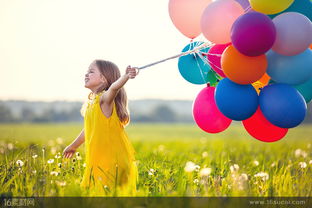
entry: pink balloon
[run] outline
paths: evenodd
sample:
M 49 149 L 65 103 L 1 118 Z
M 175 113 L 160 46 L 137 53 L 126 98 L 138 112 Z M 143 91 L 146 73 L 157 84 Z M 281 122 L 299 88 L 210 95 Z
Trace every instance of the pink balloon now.
M 169 14 L 172 21 L 176 28 L 184 35 L 192 39 L 196 37 L 201 33 L 200 22 L 201 16 L 204 10 L 211 1 L 212 0 L 169 0 Z
M 237 18 L 241 15 L 244 14 L 244 10 L 240 4 L 233 0 L 217 0 L 208 5 L 204 11 L 201 18 L 201 29 L 204 36 L 210 41 L 217 44 L 223 44 L 231 42 L 230 33 L 232 25 Z
M 229 44 L 219 44 L 215 45 L 209 49 L 207 57 L 209 62 L 209 63 L 213 70 L 221 76 L 223 77 L 227 77 L 226 76 L 223 71 L 221 67 L 221 56 L 223 52 L 231 43 L 227 43 Z
M 193 104 L 193 117 L 198 126 L 203 130 L 209 133 L 218 133 L 223 131 L 228 128 L 232 121 L 232 120 L 223 115 L 219 110 L 216 105 L 214 97 L 215 87 L 207 87 L 203 89 L 202 89 L 198 95 L 197 96 Z

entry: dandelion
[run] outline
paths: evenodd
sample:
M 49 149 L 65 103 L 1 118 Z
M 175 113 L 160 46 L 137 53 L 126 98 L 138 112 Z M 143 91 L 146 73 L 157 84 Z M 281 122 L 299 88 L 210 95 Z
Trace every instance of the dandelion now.
M 15 147 L 14 146 L 12 143 L 8 143 L 7 146 L 8 149 L 11 150 Z
M 260 165 L 258 164 L 260 163 L 256 160 L 252 162 L 254 163 L 253 164 L 256 166 Z
M 46 162 L 49 164 L 50 164 L 54 163 L 54 159 L 50 159 Z
M 148 175 L 152 175 L 150 176 L 154 175 L 155 171 L 155 170 L 151 168 L 148 172 Z
M 63 139 L 60 137 L 59 136 L 56 140 L 56 143 L 59 144 L 63 144 Z
M 86 163 L 85 164 L 84 162 L 83 167 L 86 167 Z
M 31 158 L 35 159 L 39 156 L 36 154 L 31 156 L 33 157 Z
M 19 167 L 22 167 L 24 164 L 25 163 L 21 160 L 17 160 L 16 163 Z
M 306 168 L 307 166 L 306 162 L 299 162 L 300 169 L 301 168 L 303 169 Z
M 199 172 L 200 168 L 200 166 L 199 165 L 195 165 L 195 171 L 198 172 Z
M 305 158 L 306 156 L 307 158 L 307 154 L 304 150 L 298 149 L 296 149 L 294 153 L 296 158 L 300 157 L 301 156 Z
M 184 170 L 186 171 L 184 172 L 193 172 L 195 169 L 196 164 L 191 161 L 188 161 L 185 166 Z
M 194 179 L 193 183 L 196 183 L 194 184 L 199 185 L 199 180 L 198 179 Z
M 255 173 L 254 177 L 258 177 L 262 179 L 264 181 L 269 179 L 269 177 L 268 173 L 264 172 L 260 172 L 256 174 Z
M 312 160 L 311 161 L 310 159 L 309 164 L 312 165 Z
M 61 156 L 57 154 L 56 156 L 55 154 L 55 159 L 57 159 L 61 158 Z
M 35 174 L 38 172 L 35 170 L 33 170 L 32 173 Z
M 208 153 L 206 151 L 202 153 L 202 157 L 204 158 L 208 157 Z
M 58 176 L 59 173 L 56 171 L 52 171 L 51 170 L 50 175 L 57 176 Z
M 274 161 L 271 165 L 271 167 L 275 167 L 276 165 L 276 163 Z
M 203 168 L 200 172 L 199 174 L 201 177 L 208 176 L 211 174 L 211 168 Z
M 82 157 L 80 156 L 76 156 L 77 161 L 78 160 L 82 160 Z
M 56 154 L 57 149 L 54 147 L 51 148 L 51 153 L 52 155 Z
M 236 164 L 232 165 L 234 166 L 230 166 L 230 170 L 232 173 L 238 171 L 239 170 L 239 166 Z
M 239 178 L 239 180 L 246 181 L 248 180 L 248 175 L 244 173 L 242 173 Z

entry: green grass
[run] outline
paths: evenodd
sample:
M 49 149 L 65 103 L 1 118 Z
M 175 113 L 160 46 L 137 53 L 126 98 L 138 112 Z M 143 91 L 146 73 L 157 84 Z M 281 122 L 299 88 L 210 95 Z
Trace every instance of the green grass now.
M 225 132 L 218 134 L 208 134 L 200 130 L 197 126 L 188 124 L 140 124 L 132 123 L 126 130 L 137 153 L 136 157 L 139 171 L 139 180 L 137 186 L 138 191 L 137 196 L 312 196 L 312 143 L 311 139 L 312 127 L 303 125 L 289 131 L 288 135 L 280 141 L 272 143 L 265 143 L 252 138 L 246 132 L 241 125 L 234 124 Z M 90 194 L 87 190 L 82 190 L 79 186 L 84 169 L 84 144 L 78 149 L 83 159 L 74 162 L 70 159 L 55 158 L 56 155 L 78 135 L 83 126 L 79 123 L 60 124 L 0 124 L 0 193 L 5 195 L 20 196 L 86 196 Z M 185 165 L 190 161 L 197 165 L 197 171 L 185 172 Z M 202 177 L 199 172 L 204 168 L 211 168 L 211 174 Z M 15 161 L 20 160 L 24 163 L 21 167 Z M 48 163 L 48 159 L 54 159 L 53 163 Z M 39 156 L 33 159 L 34 154 Z

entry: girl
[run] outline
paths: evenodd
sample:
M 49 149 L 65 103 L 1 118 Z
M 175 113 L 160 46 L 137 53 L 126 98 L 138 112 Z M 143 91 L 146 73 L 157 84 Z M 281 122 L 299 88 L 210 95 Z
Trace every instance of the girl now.
M 138 177 L 138 173 L 134 158 L 135 151 L 129 141 L 124 128 L 130 121 L 127 109 L 127 98 L 125 90 L 123 86 L 129 79 L 133 79 L 137 75 L 136 68 L 128 66 L 125 74 L 121 77 L 118 67 L 112 62 L 101 60 L 95 60 L 90 66 L 88 71 L 85 76 L 85 87 L 91 90 L 87 101 L 82 108 L 82 114 L 84 117 L 84 128 L 76 139 L 68 146 L 64 150 L 63 154 L 65 158 L 71 158 L 78 147 L 85 141 L 86 159 L 86 166 L 81 185 L 81 187 L 88 188 L 92 188 L 98 192 L 105 193 L 102 191 L 115 191 L 119 190 L 123 193 L 133 195 L 136 191 L 136 185 Z

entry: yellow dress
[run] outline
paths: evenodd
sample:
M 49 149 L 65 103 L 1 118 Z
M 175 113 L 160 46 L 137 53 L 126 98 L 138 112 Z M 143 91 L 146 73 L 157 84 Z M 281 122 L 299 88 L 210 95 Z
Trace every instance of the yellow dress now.
M 89 189 L 95 194 L 100 195 L 104 193 L 104 195 L 117 191 L 117 196 L 133 196 L 136 192 L 136 186 L 138 178 L 138 172 L 135 160 L 135 150 L 129 141 L 123 125 L 119 119 L 116 109 L 115 103 L 114 102 L 112 115 L 108 118 L 103 114 L 100 105 L 100 97 L 105 91 L 104 91 L 96 95 L 93 100 L 89 100 L 85 110 L 84 117 L 85 148 L 86 152 L 86 165 L 85 170 L 81 184 L 81 187 Z

